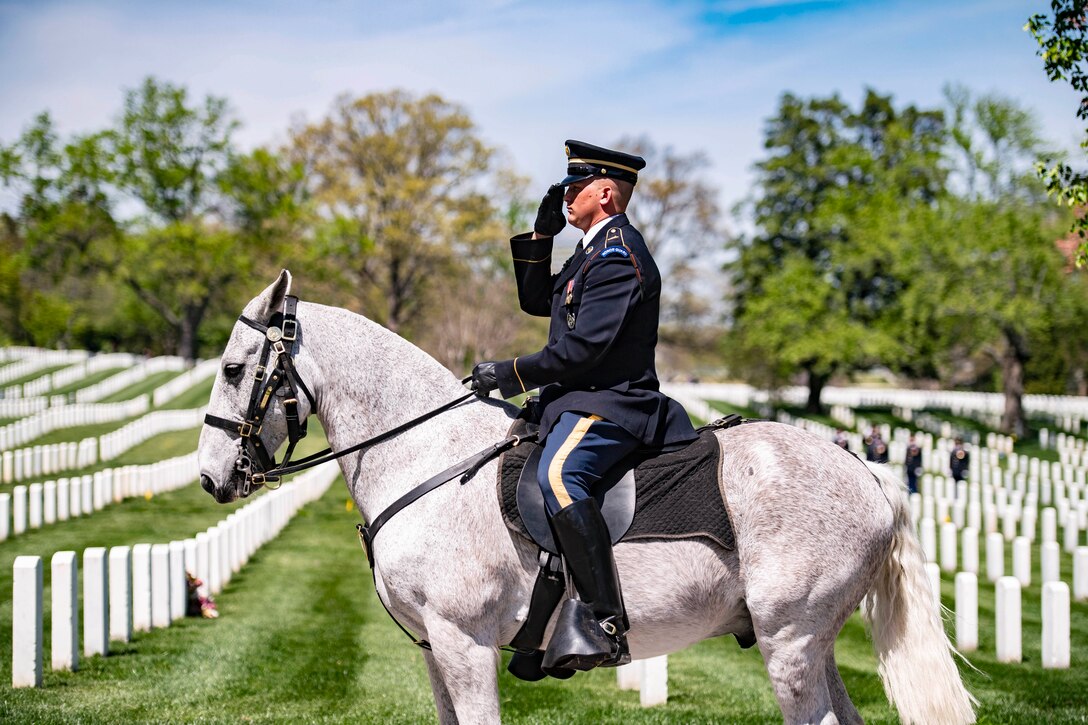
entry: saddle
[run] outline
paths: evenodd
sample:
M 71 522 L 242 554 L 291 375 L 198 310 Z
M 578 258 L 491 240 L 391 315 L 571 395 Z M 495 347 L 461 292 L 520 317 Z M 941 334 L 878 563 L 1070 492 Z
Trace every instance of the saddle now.
M 721 476 L 720 446 L 713 432 L 745 422 L 734 413 L 699 429 L 697 440 L 679 449 L 649 454 L 637 453 L 617 466 L 593 488 L 613 542 L 658 539 L 698 539 L 728 552 L 735 548 L 735 539 L 727 512 Z M 565 579 L 547 518 L 543 497 L 536 475 L 542 446 L 526 443 L 503 452 L 498 465 L 497 493 L 504 521 L 511 532 L 536 544 L 541 549 L 540 568 L 525 623 L 510 643 L 517 650 L 508 669 L 520 679 L 537 680 L 545 676 L 539 666 L 543 654 L 539 649 L 548 623 L 565 590 Z M 533 433 L 533 424 L 517 418 L 508 433 L 514 437 Z
M 613 543 L 642 539 L 702 539 L 727 551 L 735 549 L 735 540 L 724 501 L 724 489 L 720 481 L 720 448 L 713 432 L 743 423 L 741 416 L 731 415 L 699 428 L 697 440 L 677 450 L 647 454 L 637 453 L 610 471 L 595 488 L 594 493 L 606 521 Z M 545 552 L 557 554 L 544 506 L 544 500 L 536 475 L 542 448 L 538 443 L 524 443 L 503 453 L 499 460 L 497 490 L 504 522 L 512 532 L 535 543 Z M 508 435 L 523 437 L 532 432 L 532 424 L 517 418 Z

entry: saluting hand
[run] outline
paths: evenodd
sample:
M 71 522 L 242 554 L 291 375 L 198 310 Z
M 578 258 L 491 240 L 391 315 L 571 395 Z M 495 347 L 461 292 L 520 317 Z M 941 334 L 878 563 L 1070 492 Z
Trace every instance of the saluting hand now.
M 546 237 L 553 237 L 563 229 L 567 222 L 566 216 L 563 211 L 563 205 L 565 189 L 561 184 L 553 184 L 543 198 L 539 207 L 534 227 L 536 234 Z

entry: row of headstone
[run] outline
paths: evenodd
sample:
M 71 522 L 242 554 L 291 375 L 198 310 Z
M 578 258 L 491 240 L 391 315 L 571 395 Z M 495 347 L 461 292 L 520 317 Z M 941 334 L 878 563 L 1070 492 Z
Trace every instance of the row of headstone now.
M 153 496 L 191 484 L 197 479 L 199 472 L 196 451 L 185 455 L 146 465 L 133 465 L 109 469 L 82 476 L 14 486 L 11 493 L 0 493 L 0 541 L 33 529 L 85 515 L 129 498 Z
M 218 593 L 262 545 L 274 538 L 303 506 L 321 497 L 340 473 L 335 463 L 329 463 L 301 475 L 275 491 L 271 491 L 240 508 L 218 524 L 184 541 L 126 546 L 87 548 L 83 553 L 82 656 L 108 655 L 110 641 L 130 641 L 133 633 L 167 627 L 185 615 L 188 596 L 187 572 L 203 581 L 204 593 Z M 13 687 L 41 687 L 43 671 L 43 574 L 40 556 L 18 556 L 14 563 L 12 675 Z M 54 554 L 51 563 L 51 669 L 77 671 L 80 657 L 80 602 L 78 598 L 76 552 L 65 551 Z
M 98 454 L 99 442 L 97 438 L 92 437 L 76 442 L 63 442 L 3 451 L 0 455 L 0 482 L 10 483 L 52 475 L 63 471 L 88 467 L 99 462 Z
M 88 359 L 79 361 L 68 367 L 25 383 L 21 387 L 21 397 L 27 398 L 44 395 L 54 390 L 69 386 L 93 374 L 113 368 L 129 368 L 144 358 L 128 353 L 107 353 L 96 355 Z
M 50 406 L 50 401 L 47 397 L 19 398 L 2 397 L 0 400 L 0 418 L 9 419 L 14 419 L 26 417 L 42 411 Z
M 1043 584 L 1042 593 L 1041 666 L 1047 669 L 1068 669 L 1071 663 L 1070 614 L 1070 598 L 1068 585 L 1063 582 L 1054 581 Z M 1005 576 L 995 581 L 995 654 L 998 662 L 1019 663 L 1023 660 L 1022 584 L 1015 576 Z M 955 578 L 955 601 L 956 647 L 962 654 L 977 651 L 979 647 L 978 620 L 978 578 L 972 572 L 959 572 Z
M 946 573 L 965 572 L 977 575 L 984 571 L 988 581 L 995 582 L 1007 574 L 1006 557 L 1006 541 L 1002 533 L 996 532 L 986 534 L 984 542 L 984 558 L 980 560 L 979 531 L 969 526 L 958 532 L 950 521 L 940 525 L 939 548 L 935 521 L 927 518 L 920 522 L 920 544 L 927 563 L 933 563 Z M 1026 536 L 1014 537 L 1012 544 L 1012 575 L 1025 587 L 1032 584 L 1032 543 Z M 1071 575 L 1073 598 L 1078 601 L 1088 601 L 1088 546 L 1075 546 L 1067 551 L 1072 555 Z M 1061 549 L 1055 540 L 1044 540 L 1039 548 L 1041 559 L 1041 577 L 1043 585 L 1062 580 L 1061 565 Z M 984 562 L 984 569 L 979 567 Z
M 78 403 L 92 403 L 124 390 L 154 374 L 162 372 L 182 372 L 186 367 L 186 362 L 184 358 L 177 356 L 161 356 L 144 360 L 133 366 L 99 382 L 76 391 L 75 398 Z
M 84 359 L 91 356 L 89 352 L 81 350 L 56 350 L 31 346 L 11 346 L 0 347 L 0 362 L 19 361 L 42 359 L 53 360 L 59 359 L 64 360 L 74 360 Z
M 6 384 L 11 381 L 26 377 L 33 374 L 37 371 L 50 367 L 70 364 L 86 357 L 86 353 L 75 353 L 68 351 L 42 351 L 37 354 L 25 356 L 10 364 L 0 367 L 0 385 Z
M 99 456 L 102 461 L 110 460 L 157 435 L 165 433 L 196 428 L 202 426 L 207 406 L 186 410 L 163 410 L 151 412 L 117 430 L 99 437 Z
M 202 361 L 186 371 L 155 389 L 152 393 L 152 405 L 156 407 L 160 406 L 207 379 L 216 375 L 220 365 L 220 358 L 216 358 Z
M 886 407 L 915 410 L 944 409 L 972 418 L 994 417 L 1004 411 L 1004 395 L 999 393 L 979 393 L 956 391 L 826 386 L 822 391 L 821 400 L 827 406 L 847 408 L 854 410 L 864 407 Z M 673 390 L 679 390 L 703 400 L 720 400 L 739 407 L 756 408 L 768 402 L 771 396 L 768 392 L 745 384 L 671 383 L 666 386 Z M 1057 421 L 1088 420 L 1088 399 L 1080 396 L 1032 395 L 1022 396 L 1026 413 L 1049 416 Z M 801 405 L 807 401 L 808 388 L 803 386 L 790 386 L 775 390 L 776 399 L 789 404 Z
M 150 409 L 150 397 L 147 393 L 130 400 L 114 403 L 74 404 L 47 408 L 31 416 L 17 420 L 0 428 L 0 451 L 12 450 L 46 434 L 64 428 L 113 422 L 141 415 Z

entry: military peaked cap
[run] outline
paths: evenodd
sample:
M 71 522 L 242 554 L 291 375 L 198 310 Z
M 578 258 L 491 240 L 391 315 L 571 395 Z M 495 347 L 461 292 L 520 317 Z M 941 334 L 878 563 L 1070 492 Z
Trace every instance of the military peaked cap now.
M 567 140 L 565 149 L 568 160 L 567 176 L 560 183 L 564 186 L 594 177 L 612 178 L 629 182 L 633 184 L 637 183 L 637 173 L 646 166 L 645 160 L 638 156 L 603 148 L 575 140 Z

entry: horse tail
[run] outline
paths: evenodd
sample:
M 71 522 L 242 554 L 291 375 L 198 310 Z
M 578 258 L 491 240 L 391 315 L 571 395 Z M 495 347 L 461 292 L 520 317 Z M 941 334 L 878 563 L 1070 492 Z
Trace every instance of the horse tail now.
M 973 723 L 978 702 L 965 688 L 953 657 L 954 650 L 944 630 L 939 606 L 934 607 L 934 600 L 924 566 L 924 557 L 913 528 L 905 487 L 887 466 L 867 464 L 877 479 L 893 510 L 893 533 L 888 551 L 862 609 L 871 626 L 872 637 L 878 660 L 878 672 L 890 701 L 897 709 L 903 723 Z

